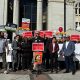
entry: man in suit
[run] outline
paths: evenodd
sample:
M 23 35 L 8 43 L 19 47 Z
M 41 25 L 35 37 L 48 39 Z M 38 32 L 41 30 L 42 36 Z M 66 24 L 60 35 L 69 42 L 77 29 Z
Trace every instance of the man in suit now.
M 73 58 L 75 54 L 74 53 L 75 49 L 75 45 L 74 42 L 70 41 L 70 36 L 66 36 L 68 37 L 65 37 L 65 40 L 63 44 L 62 50 L 61 50 L 65 58 L 66 69 L 65 73 L 69 73 L 70 68 L 71 69 L 73 76 L 75 73 L 75 65 L 73 59 Z
M 55 69 L 57 74 L 58 70 L 58 56 L 59 46 L 57 42 L 56 37 L 54 37 L 53 36 L 52 41 L 49 45 L 50 56 L 50 60 L 51 72 L 53 72 L 53 66 Z

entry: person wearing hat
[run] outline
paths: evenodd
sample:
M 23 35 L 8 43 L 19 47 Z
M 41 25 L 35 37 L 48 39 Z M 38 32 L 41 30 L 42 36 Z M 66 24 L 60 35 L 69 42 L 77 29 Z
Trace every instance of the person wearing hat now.
M 69 73 L 70 69 L 72 71 L 72 75 L 76 74 L 75 73 L 75 65 L 73 60 L 74 54 L 75 56 L 74 50 L 75 52 L 75 46 L 74 42 L 70 41 L 70 36 L 66 36 L 63 43 L 62 50 L 61 50 L 65 58 L 66 70 L 64 73 Z

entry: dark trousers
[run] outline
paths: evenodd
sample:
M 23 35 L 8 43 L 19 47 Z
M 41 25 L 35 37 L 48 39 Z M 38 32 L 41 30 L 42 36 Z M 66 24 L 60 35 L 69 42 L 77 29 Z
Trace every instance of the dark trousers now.
M 21 52 L 18 52 L 17 55 L 17 69 L 20 70 L 22 66 L 22 56 Z
M 50 55 L 49 53 L 43 53 L 43 57 L 42 61 L 43 67 L 46 67 L 44 68 L 49 69 L 49 65 L 50 67 L 49 63 Z
M 51 53 L 50 56 L 50 64 L 52 72 L 54 67 L 57 72 L 58 68 L 58 57 L 57 53 Z
M 15 51 L 13 51 L 12 56 L 13 57 L 12 66 L 13 70 L 16 70 L 17 68 L 17 61 L 18 57 L 17 56 L 17 52 Z
M 66 67 L 66 71 L 69 71 L 70 68 L 72 72 L 75 72 L 76 68 L 75 63 L 73 60 L 73 56 L 65 56 L 65 61 Z
M 29 53 L 23 53 L 22 56 L 22 69 L 29 69 L 30 67 L 30 57 Z
M 6 71 L 7 67 L 6 57 L 6 53 L 5 51 L 2 55 L 3 65 L 3 69 L 5 69 Z

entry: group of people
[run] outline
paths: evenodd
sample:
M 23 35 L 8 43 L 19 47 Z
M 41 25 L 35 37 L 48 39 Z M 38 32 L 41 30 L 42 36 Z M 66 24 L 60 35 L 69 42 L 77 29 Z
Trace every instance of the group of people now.
M 58 61 L 58 53 L 60 56 L 64 56 L 65 57 L 66 71 L 63 73 L 69 73 L 71 70 L 73 75 L 74 73 L 75 75 L 76 70 L 75 63 L 73 60 L 73 58 L 75 55 L 74 51 L 75 49 L 75 43 L 71 41 L 70 42 L 70 38 L 69 36 L 65 37 L 63 37 L 64 42 L 63 43 L 62 49 L 59 51 L 59 45 L 57 41 L 56 36 L 54 36 L 51 38 L 47 37 L 43 36 L 45 37 L 40 37 L 39 33 L 36 33 L 35 37 L 31 38 L 26 38 L 19 35 L 17 35 L 15 36 L 13 41 L 12 42 L 12 50 L 13 48 L 12 53 L 12 60 L 13 58 L 12 63 L 12 70 L 15 71 L 20 69 L 24 70 L 29 69 L 31 69 L 33 65 L 32 62 L 33 62 L 33 58 L 32 43 L 35 42 L 39 42 L 37 43 L 41 42 L 44 43 L 44 48 L 42 60 L 42 64 L 41 64 L 43 68 L 47 69 L 45 70 L 50 70 L 51 72 L 51 73 L 55 70 L 56 73 L 58 73 L 58 66 L 59 68 Z M 5 55 L 5 51 L 4 49 L 2 53 L 1 50 L 1 43 L 0 46 L 0 56 L 4 56 Z M 3 38 L 1 32 L 0 35 L 0 40 L 3 39 L 4 39 L 4 36 Z M 5 61 L 3 57 L 3 63 L 7 62 Z M 7 45 L 8 44 L 5 44 L 5 48 Z M 6 66 L 4 63 L 3 65 L 6 67 Z

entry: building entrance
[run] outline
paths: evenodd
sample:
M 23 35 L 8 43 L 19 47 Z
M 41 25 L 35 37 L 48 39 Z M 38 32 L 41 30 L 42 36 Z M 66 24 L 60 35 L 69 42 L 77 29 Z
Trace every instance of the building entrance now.
M 22 18 L 30 19 L 30 30 L 35 30 L 36 29 L 36 25 L 37 13 L 37 0 L 21 0 L 20 3 L 20 13 L 19 11 L 20 15 L 19 13 L 20 17 L 20 24 L 21 26 Z

